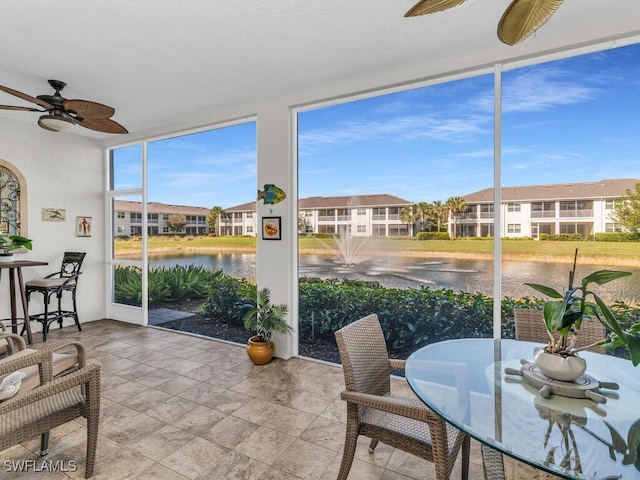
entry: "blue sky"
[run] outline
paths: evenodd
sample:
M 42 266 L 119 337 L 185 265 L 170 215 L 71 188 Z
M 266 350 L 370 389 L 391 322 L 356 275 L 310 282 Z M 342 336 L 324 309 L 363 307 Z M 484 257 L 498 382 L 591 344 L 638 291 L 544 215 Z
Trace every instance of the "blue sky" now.
M 413 202 L 441 200 L 490 187 L 493 182 L 493 75 L 477 77 L 306 111 L 299 114 L 299 183 L 300 197 L 389 193 Z M 588 181 L 626 177 L 640 178 L 640 44 L 503 72 L 502 185 L 523 185 Z M 149 146 L 149 198 L 153 201 L 210 207 L 218 204 L 224 208 L 256 200 L 255 123 L 249 123 L 156 142 Z

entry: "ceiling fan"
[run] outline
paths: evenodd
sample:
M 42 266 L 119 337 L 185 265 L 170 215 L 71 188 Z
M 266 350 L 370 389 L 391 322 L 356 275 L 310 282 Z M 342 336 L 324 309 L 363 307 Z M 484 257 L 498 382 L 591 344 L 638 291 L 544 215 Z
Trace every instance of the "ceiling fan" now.
M 34 97 L 10 88 L 0 85 L 0 90 L 37 105 L 42 108 L 25 107 L 19 106 L 0 105 L 0 109 L 6 110 L 27 111 L 46 113 L 38 119 L 38 125 L 44 129 L 56 132 L 73 128 L 77 124 L 86 128 L 104 133 L 121 134 L 128 133 L 127 129 L 110 118 L 114 115 L 115 111 L 112 107 L 99 103 L 86 100 L 68 99 L 61 96 L 60 91 L 64 89 L 67 83 L 57 80 L 48 80 L 49 85 L 56 91 L 53 95 L 40 95 Z
M 498 38 L 507 45 L 514 45 L 522 41 L 547 21 L 564 1 L 562 0 L 513 0 L 503 15 L 498 25 Z M 420 0 L 410 10 L 406 12 L 405 17 L 418 16 L 442 11 L 462 4 L 466 0 Z

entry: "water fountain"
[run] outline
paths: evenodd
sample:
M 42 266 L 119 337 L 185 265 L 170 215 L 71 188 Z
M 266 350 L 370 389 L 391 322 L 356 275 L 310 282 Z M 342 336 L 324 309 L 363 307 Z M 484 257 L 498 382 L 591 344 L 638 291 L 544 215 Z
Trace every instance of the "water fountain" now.
M 335 248 L 333 248 L 336 256 L 343 266 L 352 267 L 355 265 L 359 252 L 367 242 L 368 237 L 355 237 L 347 234 L 346 228 L 341 228 L 339 234 L 334 235 L 334 240 Z

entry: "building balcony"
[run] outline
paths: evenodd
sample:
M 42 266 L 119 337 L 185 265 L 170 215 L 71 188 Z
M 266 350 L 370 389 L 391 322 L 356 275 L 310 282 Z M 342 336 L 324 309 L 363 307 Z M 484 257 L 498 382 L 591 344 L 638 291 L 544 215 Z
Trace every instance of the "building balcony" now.
M 556 212 L 554 211 L 532 211 L 531 214 L 531 218 L 555 218 L 556 216 Z
M 589 218 L 593 217 L 593 209 L 587 210 L 560 210 L 558 215 L 562 218 Z
M 83 323 L 82 333 L 72 326 L 50 331 L 49 343 L 64 337 L 82 342 L 87 348 L 88 362 L 101 364 L 101 412 L 97 456 L 94 479 L 146 479 L 165 480 L 248 478 L 311 479 L 336 479 L 340 464 L 345 432 L 346 404 L 339 398 L 345 384 L 341 367 L 299 358 L 275 359 L 265 366 L 255 366 L 248 359 L 245 345 L 237 345 L 152 327 L 142 327 L 109 320 Z M 380 443 L 372 456 L 367 452 L 369 440 L 361 436 L 349 478 L 390 478 L 421 479 L 434 474 L 433 464 Z M 50 456 L 55 462 L 76 462 L 78 468 L 69 478 L 81 478 L 84 471 L 85 427 L 84 422 L 70 422 L 51 431 Z M 0 452 L 0 462 L 39 461 L 40 438 L 35 439 Z M 483 476 L 478 444 L 473 440 L 469 479 L 481 480 Z M 404 395 L 413 395 L 404 379 L 394 377 L 391 391 Z M 459 458 L 451 477 L 460 478 Z

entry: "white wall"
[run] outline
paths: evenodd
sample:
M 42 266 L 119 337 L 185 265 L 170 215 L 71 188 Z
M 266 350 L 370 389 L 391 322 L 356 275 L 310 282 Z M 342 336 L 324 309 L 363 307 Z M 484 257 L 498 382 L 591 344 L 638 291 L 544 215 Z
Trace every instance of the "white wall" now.
M 49 262 L 48 266 L 23 268 L 24 281 L 40 277 L 59 269 L 64 251 L 80 251 L 87 252 L 78 286 L 78 312 L 81 323 L 105 318 L 104 249 L 104 188 L 103 149 L 96 141 L 66 133 L 54 133 L 43 130 L 34 123 L 30 124 L 0 119 L 0 158 L 18 168 L 27 181 L 26 191 L 28 207 L 28 237 L 33 240 L 33 250 L 19 255 L 19 259 L 44 261 Z M 10 318 L 8 272 L 4 271 L 0 280 L 0 318 Z M 93 216 L 93 232 L 91 237 L 76 237 L 75 230 L 77 216 Z M 48 207 L 66 209 L 66 222 L 46 222 L 42 220 L 42 209 Z M 33 295 L 30 304 L 31 313 L 41 313 L 42 295 Z M 18 316 L 22 318 L 22 308 L 18 299 Z M 40 332 L 39 324 L 32 329 Z M 65 326 L 73 321 L 66 319 Z M 34 340 L 41 339 L 39 333 Z

